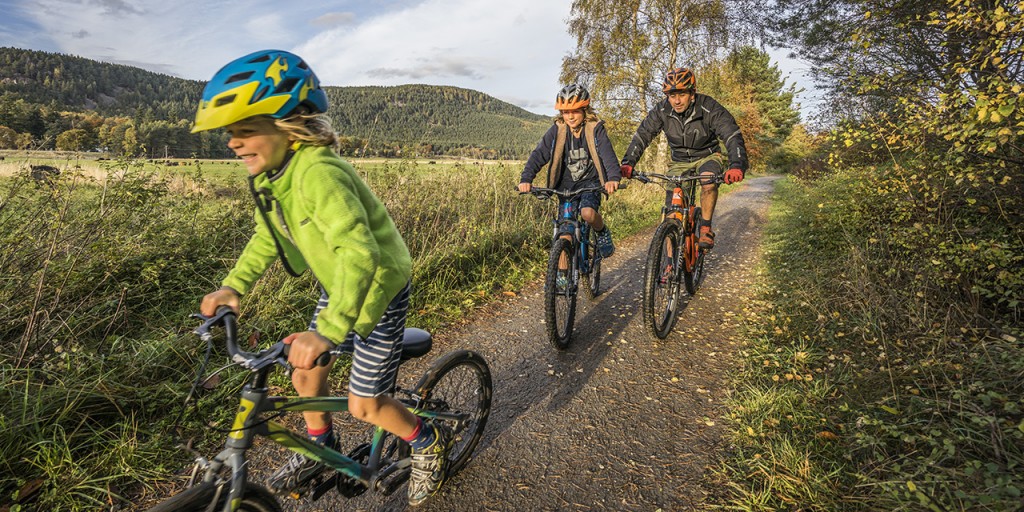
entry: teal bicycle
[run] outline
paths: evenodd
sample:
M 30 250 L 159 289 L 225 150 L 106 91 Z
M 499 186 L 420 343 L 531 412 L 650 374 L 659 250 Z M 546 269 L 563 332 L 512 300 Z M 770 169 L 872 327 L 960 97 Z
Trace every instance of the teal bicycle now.
M 151 512 L 189 511 L 258 512 L 279 512 L 281 507 L 275 496 L 265 488 L 250 481 L 246 455 L 258 435 L 335 469 L 324 473 L 310 485 L 310 500 L 316 500 L 333 488 L 344 497 L 355 497 L 371 489 L 388 496 L 407 481 L 411 472 L 410 448 L 407 443 L 379 427 L 374 429 L 369 440 L 356 446 L 347 454 L 314 443 L 303 433 L 294 432 L 274 420 L 288 412 L 315 411 L 343 412 L 348 409 L 348 397 L 326 397 L 304 398 L 269 396 L 267 378 L 275 367 L 290 368 L 287 359 L 287 345 L 280 341 L 264 351 L 251 353 L 238 349 L 236 315 L 228 307 L 221 307 L 214 316 L 192 315 L 204 321 L 195 331 L 211 348 L 213 338 L 212 327 L 223 326 L 227 349 L 233 363 L 250 371 L 252 376 L 242 390 L 240 402 L 223 450 L 211 459 L 198 456 L 187 489 L 152 508 Z M 464 467 L 480 440 L 489 415 L 493 390 L 490 371 L 486 361 L 476 352 L 460 350 L 447 353 L 432 364 L 412 390 L 396 388 L 393 395 L 411 411 L 425 420 L 445 422 L 452 428 L 455 438 L 449 457 L 448 478 Z M 426 331 L 408 327 L 403 344 L 402 361 L 423 356 L 431 350 L 433 337 Z M 326 352 L 317 362 L 323 366 L 331 359 Z

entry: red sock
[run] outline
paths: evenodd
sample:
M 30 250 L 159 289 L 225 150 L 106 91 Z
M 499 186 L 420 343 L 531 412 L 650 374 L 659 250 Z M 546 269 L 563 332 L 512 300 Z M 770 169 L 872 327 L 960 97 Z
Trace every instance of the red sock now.
M 321 429 L 314 429 L 307 427 L 307 431 L 310 437 L 315 437 L 322 436 L 331 430 L 331 425 L 326 426 Z
M 416 419 L 416 426 L 413 432 L 407 437 L 403 437 L 403 441 L 410 442 L 416 438 L 420 434 L 423 424 L 422 420 L 418 416 Z

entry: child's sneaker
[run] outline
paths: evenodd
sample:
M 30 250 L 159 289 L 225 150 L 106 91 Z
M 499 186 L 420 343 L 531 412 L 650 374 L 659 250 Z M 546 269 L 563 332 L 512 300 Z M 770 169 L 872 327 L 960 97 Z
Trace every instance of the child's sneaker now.
M 568 287 L 568 272 L 563 270 L 559 270 L 556 275 L 556 279 L 555 286 L 557 292 L 565 292 Z
M 436 493 L 440 488 L 447 476 L 448 454 L 451 448 L 454 436 L 450 428 L 442 423 L 430 423 L 423 426 L 435 428 L 436 436 L 433 444 L 421 450 L 413 449 L 411 455 L 411 474 L 408 486 L 408 501 L 410 505 L 415 506 L 421 504 Z
M 615 249 L 609 227 L 605 226 L 603 230 L 596 232 L 597 236 L 597 244 L 603 258 L 609 257 L 613 254 Z

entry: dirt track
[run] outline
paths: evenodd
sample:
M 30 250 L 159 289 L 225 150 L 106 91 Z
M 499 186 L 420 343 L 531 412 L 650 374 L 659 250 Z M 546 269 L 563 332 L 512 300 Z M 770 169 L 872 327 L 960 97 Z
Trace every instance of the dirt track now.
M 651 342 L 644 333 L 639 310 L 644 259 L 652 229 L 618 242 L 617 253 L 603 263 L 602 294 L 594 301 L 580 297 L 573 342 L 565 352 L 556 352 L 547 341 L 543 323 L 543 289 L 540 279 L 517 296 L 489 307 L 461 328 L 436 335 L 434 354 L 403 369 L 402 384 L 409 386 L 435 356 L 460 347 L 476 350 L 487 358 L 494 378 L 494 400 L 485 436 L 473 459 L 435 498 L 415 510 L 443 511 L 568 510 L 700 510 L 714 489 L 705 478 L 718 450 L 724 449 L 722 403 L 729 390 L 724 379 L 739 345 L 737 326 L 753 282 L 761 231 L 775 177 L 750 178 L 719 201 L 715 221 L 718 243 L 710 258 L 705 286 L 684 308 L 675 330 L 665 341 Z M 404 487 L 391 497 L 368 494 L 352 500 L 342 500 L 332 493 L 315 503 L 292 503 L 292 510 L 406 510 Z

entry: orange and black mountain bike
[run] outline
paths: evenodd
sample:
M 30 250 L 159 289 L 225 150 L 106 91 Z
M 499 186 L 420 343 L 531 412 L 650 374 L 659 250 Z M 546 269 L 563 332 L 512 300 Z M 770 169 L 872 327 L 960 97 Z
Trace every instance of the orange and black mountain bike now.
M 633 178 L 645 183 L 655 181 L 672 188 L 672 200 L 670 206 L 663 207 L 662 221 L 656 230 L 648 250 L 646 262 L 642 305 L 645 326 L 651 335 L 660 339 L 665 339 L 676 323 L 681 307 L 681 291 L 684 287 L 692 297 L 699 289 L 704 277 L 704 264 L 707 251 L 698 246 L 700 210 L 696 203 L 696 194 L 698 182 L 703 185 L 723 182 L 722 176 L 704 176 L 689 174 L 675 176 L 634 171 Z

